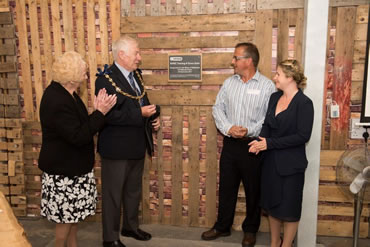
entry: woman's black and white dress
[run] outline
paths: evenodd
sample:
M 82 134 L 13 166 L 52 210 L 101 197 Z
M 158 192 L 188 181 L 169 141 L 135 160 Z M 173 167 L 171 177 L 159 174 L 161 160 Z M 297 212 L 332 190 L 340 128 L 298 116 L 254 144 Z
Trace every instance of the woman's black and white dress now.
M 40 106 L 40 119 L 42 131 L 42 145 L 39 160 L 39 168 L 43 171 L 42 180 L 42 184 L 41 215 L 46 217 L 49 220 L 56 223 L 76 223 L 85 219 L 87 216 L 95 214 L 97 195 L 96 184 L 93 169 L 95 159 L 94 150 L 94 142 L 93 137 L 104 125 L 104 115 L 99 111 L 95 111 L 89 115 L 83 102 L 76 93 L 70 94 L 61 84 L 53 81 L 46 89 L 42 98 Z

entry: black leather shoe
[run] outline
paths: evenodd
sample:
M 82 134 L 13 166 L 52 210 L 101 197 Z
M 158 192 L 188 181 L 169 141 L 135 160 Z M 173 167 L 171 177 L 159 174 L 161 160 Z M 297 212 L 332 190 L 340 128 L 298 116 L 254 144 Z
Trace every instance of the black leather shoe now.
M 103 247 L 127 247 L 119 240 L 115 240 L 117 241 L 104 241 L 103 243 Z
M 244 237 L 242 241 L 242 247 L 254 247 L 256 242 L 256 233 L 245 232 L 244 235 Z
M 230 231 L 224 232 L 219 231 L 214 228 L 211 229 L 202 233 L 201 238 L 204 240 L 212 240 L 216 239 L 220 237 L 230 236 L 231 234 L 231 232 Z
M 135 238 L 137 240 L 143 241 L 147 241 L 151 239 L 152 238 L 151 234 L 148 233 L 138 228 L 137 231 L 131 231 L 123 229 L 122 228 L 121 234 L 122 236 Z

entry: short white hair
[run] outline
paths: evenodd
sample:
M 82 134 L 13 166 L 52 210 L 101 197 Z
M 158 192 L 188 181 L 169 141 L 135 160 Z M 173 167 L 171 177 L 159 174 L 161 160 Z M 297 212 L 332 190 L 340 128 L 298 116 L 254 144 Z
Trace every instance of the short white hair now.
M 118 55 L 119 51 L 123 50 L 124 52 L 128 52 L 129 45 L 132 44 L 138 44 L 136 40 L 133 38 L 129 36 L 125 35 L 126 36 L 121 36 L 118 40 L 114 41 L 112 45 L 112 52 L 114 60 L 117 60 Z

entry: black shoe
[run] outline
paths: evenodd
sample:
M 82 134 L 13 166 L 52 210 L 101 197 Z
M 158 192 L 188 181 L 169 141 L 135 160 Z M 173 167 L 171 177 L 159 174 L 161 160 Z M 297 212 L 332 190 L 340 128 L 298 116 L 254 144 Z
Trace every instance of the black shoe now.
M 152 238 L 151 234 L 148 233 L 138 228 L 137 231 L 131 231 L 123 229 L 122 228 L 121 234 L 122 236 L 135 238 L 137 240 L 143 241 L 147 241 L 151 239 Z
M 127 247 L 119 240 L 115 240 L 117 241 L 104 241 L 103 243 L 103 247 Z
M 214 240 L 220 237 L 224 237 L 232 235 L 230 231 L 224 232 L 219 231 L 214 228 L 211 229 L 202 233 L 201 238 L 204 240 Z

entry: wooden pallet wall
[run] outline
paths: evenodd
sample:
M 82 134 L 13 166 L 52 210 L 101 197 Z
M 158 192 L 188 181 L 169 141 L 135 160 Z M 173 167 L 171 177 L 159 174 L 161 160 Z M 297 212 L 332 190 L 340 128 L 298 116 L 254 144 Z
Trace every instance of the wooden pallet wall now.
M 230 65 L 234 45 L 242 40 L 256 43 L 261 54 L 260 71 L 269 77 L 273 75 L 277 62 L 288 57 L 302 59 L 303 14 L 304 0 L 285 1 L 273 0 L 192 1 L 188 0 L 145 1 L 60 0 L 56 1 L 46 0 L 15 0 L 9 2 L 18 41 L 17 51 L 21 116 L 23 120 L 24 154 L 24 170 L 28 204 L 27 211 L 28 215 L 39 215 L 40 189 L 40 172 L 36 166 L 41 140 L 41 135 L 38 122 L 38 109 L 43 90 L 50 81 L 50 72 L 53 59 L 67 50 L 75 50 L 84 55 L 89 66 L 89 80 L 81 86 L 81 96 L 87 105 L 91 106 L 96 68 L 111 62 L 111 44 L 122 32 L 138 38 L 142 50 L 144 77 L 151 101 L 162 106 L 162 129 L 155 137 L 156 154 L 153 160 L 146 161 L 143 192 L 142 217 L 144 222 L 158 222 L 166 224 L 198 226 L 210 226 L 214 223 L 217 211 L 218 160 L 223 138 L 217 133 L 211 113 L 211 108 L 221 84 L 232 72 Z M 348 117 L 356 115 L 361 98 L 366 38 L 368 0 L 330 0 L 330 32 L 328 46 L 328 64 L 327 95 L 345 90 L 345 94 L 332 96 L 337 100 L 349 105 L 342 105 L 346 118 L 335 126 L 324 116 L 326 129 L 323 133 L 323 149 L 343 149 L 348 145 L 355 145 L 361 142 L 348 139 Z M 351 228 L 351 202 L 339 195 L 334 180 L 336 158 L 329 164 L 324 162 L 326 157 L 335 156 L 336 151 L 328 152 L 323 153 L 320 183 L 319 222 L 318 234 L 350 236 Z M 175 52 L 201 52 L 203 56 L 203 81 L 199 83 L 167 83 L 167 54 Z M 234 227 L 238 230 L 245 214 L 244 193 L 240 190 Z M 365 209 L 361 231 L 361 237 L 367 236 L 364 229 L 368 226 L 368 209 Z M 100 167 L 98 159 L 96 166 L 96 174 L 100 191 Z M 262 221 L 261 231 L 268 231 L 268 225 L 265 216 Z M 335 59 L 335 54 L 345 54 L 345 60 Z M 346 62 L 345 71 L 340 71 L 342 60 Z M 7 78 L 12 73 L 1 73 L 1 78 Z M 17 190 L 24 193 L 24 187 L 18 185 Z M 1 89 L 9 94 L 9 89 Z M 340 84 L 333 86 L 338 79 Z M 6 124 L 0 128 L 7 129 Z
M 12 207 L 16 216 L 26 216 L 25 174 L 24 174 L 23 157 L 22 126 L 21 124 L 19 91 L 16 58 L 16 45 L 15 26 L 13 23 L 12 15 L 6 2 L 1 2 L 0 7 L 0 190 L 5 195 Z

